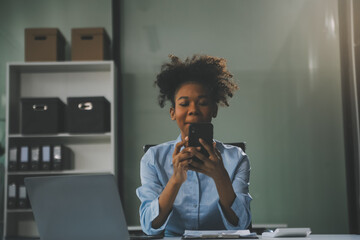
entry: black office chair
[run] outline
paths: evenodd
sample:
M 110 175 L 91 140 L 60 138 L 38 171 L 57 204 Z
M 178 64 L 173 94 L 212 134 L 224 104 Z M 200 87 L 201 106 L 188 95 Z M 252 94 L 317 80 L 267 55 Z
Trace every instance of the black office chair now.
M 226 143 L 224 144 L 240 147 L 245 153 L 246 149 L 246 142 L 233 142 L 231 143 Z M 143 150 L 145 154 L 149 148 L 157 145 L 155 144 L 147 144 L 143 146 Z M 248 228 L 250 231 L 251 232 L 255 231 L 254 230 L 252 226 L 252 222 L 250 222 L 250 224 Z
M 234 142 L 232 143 L 226 143 L 224 144 L 240 147 L 245 153 L 246 151 L 246 142 Z M 157 145 L 155 144 L 147 144 L 143 146 L 143 150 L 145 154 L 149 148 Z

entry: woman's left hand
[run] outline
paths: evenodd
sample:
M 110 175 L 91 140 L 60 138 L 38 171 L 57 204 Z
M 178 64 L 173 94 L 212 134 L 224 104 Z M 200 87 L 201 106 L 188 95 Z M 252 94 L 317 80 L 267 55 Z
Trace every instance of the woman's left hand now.
M 205 156 L 201 153 L 199 148 L 193 148 L 192 150 L 195 156 L 200 159 L 204 163 L 200 163 L 196 161 L 192 161 L 189 166 L 189 169 L 195 171 L 202 173 L 212 178 L 214 181 L 218 192 L 220 204 L 227 219 L 234 226 L 238 225 L 239 219 L 231 207 L 236 197 L 233 187 L 228 174 L 223 164 L 221 154 L 217 148 L 215 142 L 211 145 L 207 143 L 203 140 L 199 138 L 199 141 L 209 154 L 209 158 Z
M 201 163 L 200 163 L 196 161 L 191 161 L 193 162 L 189 165 L 189 169 L 195 171 L 202 173 L 212 178 L 216 181 L 217 179 L 221 178 L 226 174 L 227 174 L 226 170 L 224 167 L 222 159 L 221 154 L 217 148 L 216 149 L 216 144 L 214 141 L 212 145 L 211 145 L 206 142 L 202 139 L 200 137 L 199 141 L 200 143 L 205 149 L 209 154 L 209 158 L 204 155 L 198 150 L 197 151 L 194 147 L 194 156 L 195 156 L 203 162 Z

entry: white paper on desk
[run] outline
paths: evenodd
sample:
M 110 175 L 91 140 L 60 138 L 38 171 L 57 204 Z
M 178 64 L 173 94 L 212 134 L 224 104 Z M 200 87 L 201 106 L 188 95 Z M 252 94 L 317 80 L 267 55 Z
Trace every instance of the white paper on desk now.
M 265 238 L 269 238 L 286 237 L 308 237 L 311 233 L 311 232 L 310 228 L 278 228 L 273 232 L 266 232 L 262 233 L 262 237 Z
M 251 237 L 256 236 L 256 233 L 252 233 L 251 234 L 249 230 L 207 230 L 203 231 L 191 230 L 185 230 L 185 233 L 183 234 L 183 238 L 222 238 L 241 237 Z

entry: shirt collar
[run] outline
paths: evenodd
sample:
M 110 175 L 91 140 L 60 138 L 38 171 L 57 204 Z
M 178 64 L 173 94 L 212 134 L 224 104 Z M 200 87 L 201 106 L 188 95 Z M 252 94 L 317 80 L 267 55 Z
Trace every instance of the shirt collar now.
M 175 141 L 176 141 L 175 146 L 176 144 L 177 143 L 179 142 L 182 141 L 181 137 L 181 133 L 180 133 Z

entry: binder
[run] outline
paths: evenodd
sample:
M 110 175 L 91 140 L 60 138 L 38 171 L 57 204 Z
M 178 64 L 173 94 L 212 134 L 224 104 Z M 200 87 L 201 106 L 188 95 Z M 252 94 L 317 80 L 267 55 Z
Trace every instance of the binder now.
M 31 148 L 31 154 L 30 169 L 34 171 L 39 170 L 40 170 L 40 164 L 41 152 L 41 148 L 39 146 L 35 146 Z
M 67 147 L 62 145 L 57 145 L 53 146 L 53 165 L 52 169 L 55 170 L 67 170 L 72 169 L 73 165 L 73 159 L 71 150 Z
M 30 153 L 29 148 L 28 146 L 21 146 L 20 151 L 20 161 L 19 168 L 21 171 L 25 171 L 28 170 L 29 166 Z
M 27 195 L 25 185 L 20 185 L 19 188 L 18 206 L 20 208 L 27 208 L 29 207 Z
M 44 145 L 43 147 L 42 145 L 42 149 L 41 168 L 43 170 L 49 170 L 51 169 L 51 165 L 52 159 L 51 160 L 52 155 L 51 150 L 52 152 L 52 149 L 50 145 Z
M 17 171 L 18 169 L 18 157 L 19 159 L 18 148 L 16 147 L 11 147 L 9 153 L 8 170 L 11 171 Z
M 9 209 L 13 209 L 16 208 L 17 198 L 17 187 L 15 183 L 10 183 L 8 186 L 8 196 L 7 205 Z

